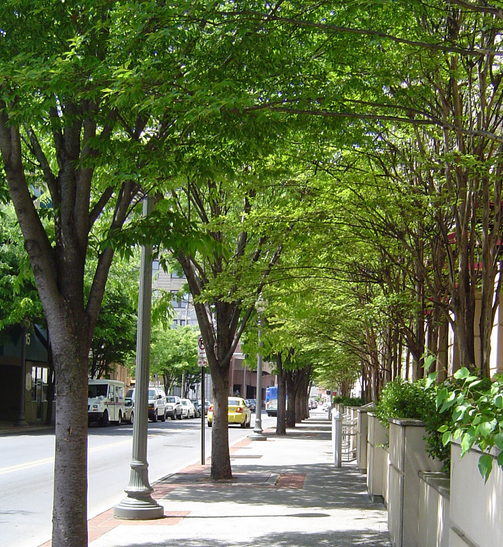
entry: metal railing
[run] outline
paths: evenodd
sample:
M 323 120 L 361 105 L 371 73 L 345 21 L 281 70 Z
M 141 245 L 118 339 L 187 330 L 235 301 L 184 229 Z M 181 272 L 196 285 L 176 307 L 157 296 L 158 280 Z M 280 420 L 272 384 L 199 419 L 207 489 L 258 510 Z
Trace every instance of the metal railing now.
M 350 411 L 342 415 L 337 410 L 332 417 L 332 436 L 334 451 L 334 462 L 337 467 L 341 466 L 342 462 L 351 462 L 357 459 L 357 438 L 358 424 L 357 413 L 352 411 L 352 409 L 347 409 Z
M 357 416 L 353 416 L 351 411 L 351 413 L 343 415 L 342 426 L 342 461 L 349 462 L 356 460 L 357 450 L 356 448 L 357 444 L 357 437 L 358 423 Z

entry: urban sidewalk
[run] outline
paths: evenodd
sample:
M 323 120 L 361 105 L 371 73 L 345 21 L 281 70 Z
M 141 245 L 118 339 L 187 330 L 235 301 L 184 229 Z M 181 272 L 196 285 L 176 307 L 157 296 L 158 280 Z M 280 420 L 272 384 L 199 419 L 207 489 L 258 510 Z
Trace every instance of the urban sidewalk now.
M 195 465 L 175 474 L 167 476 L 155 484 L 153 497 L 166 509 L 164 518 L 147 521 L 133 521 L 113 519 L 113 508 L 89 521 L 89 543 L 90 547 L 236 547 L 386 547 L 390 545 L 387 524 L 387 513 L 382 504 L 371 503 L 366 490 L 366 478 L 358 470 L 355 464 L 344 463 L 342 468 L 334 467 L 331 439 L 331 425 L 324 415 L 314 416 L 288 431 L 287 437 L 277 437 L 273 431 L 266 431 L 267 441 L 252 441 L 248 437 L 230 448 L 234 480 L 217 483 L 211 482 L 209 465 Z

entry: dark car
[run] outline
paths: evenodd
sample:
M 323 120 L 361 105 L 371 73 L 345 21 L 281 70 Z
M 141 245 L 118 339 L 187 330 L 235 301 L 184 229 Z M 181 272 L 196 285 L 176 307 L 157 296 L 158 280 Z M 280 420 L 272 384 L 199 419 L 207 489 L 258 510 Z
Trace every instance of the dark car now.
M 200 418 L 201 416 L 201 411 L 199 401 L 195 399 L 191 399 L 192 404 L 193 403 L 195 410 L 195 416 L 196 418 Z
M 201 401 L 200 399 L 198 400 L 193 402 L 197 412 L 198 412 L 200 418 L 201 414 Z M 206 399 L 205 404 L 205 415 L 207 415 L 210 404 Z
M 246 399 L 245 402 L 252 412 L 255 412 L 256 410 L 256 400 L 254 399 Z

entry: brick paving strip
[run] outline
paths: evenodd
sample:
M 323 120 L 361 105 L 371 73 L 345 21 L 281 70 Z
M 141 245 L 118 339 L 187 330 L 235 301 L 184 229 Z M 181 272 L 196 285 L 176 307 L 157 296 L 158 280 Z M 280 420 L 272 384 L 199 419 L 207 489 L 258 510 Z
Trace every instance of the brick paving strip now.
M 153 485 L 152 498 L 156 500 L 162 499 L 175 489 L 181 487 L 231 487 L 235 486 L 248 487 L 272 487 L 284 489 L 302 489 L 304 485 L 305 475 L 288 473 L 277 475 L 266 474 L 234 473 L 233 480 L 215 482 L 211 481 L 210 468 L 211 458 L 207 458 L 205 465 L 194 464 L 180 471 L 161 480 Z M 99 538 L 106 533 L 120 525 L 141 525 L 168 526 L 178 524 L 185 517 L 189 515 L 191 511 L 165 511 L 164 517 L 158 519 L 140 520 L 116 519 L 113 515 L 113 507 L 88 521 L 88 539 L 89 543 Z M 246 438 L 230 447 L 231 458 L 241 449 L 251 444 L 252 439 Z M 39 547 L 51 547 L 52 542 L 48 541 Z

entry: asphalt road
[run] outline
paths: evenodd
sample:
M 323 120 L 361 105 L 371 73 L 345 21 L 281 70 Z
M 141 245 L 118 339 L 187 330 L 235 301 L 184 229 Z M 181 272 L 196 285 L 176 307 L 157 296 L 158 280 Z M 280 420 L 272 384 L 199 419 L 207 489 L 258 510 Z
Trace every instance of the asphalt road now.
M 37 547 L 50 539 L 53 489 L 54 436 L 51 431 L 28 434 L 3 436 L 0 441 L 0 546 L 5 547 Z M 132 425 L 123 425 L 104 428 L 94 427 L 89 428 L 88 505 L 88 518 L 92 517 L 117 504 L 125 497 L 124 490 L 129 481 L 132 441 Z M 148 446 L 149 482 L 153 483 L 166 475 L 177 472 L 187 466 L 201 461 L 201 449 L 200 418 L 190 420 L 149 423 L 148 436 Z M 229 430 L 230 443 L 250 434 L 254 430 L 231 426 Z M 205 428 L 206 457 L 211 456 L 211 429 Z M 263 428 L 274 426 L 276 419 L 262 415 Z

